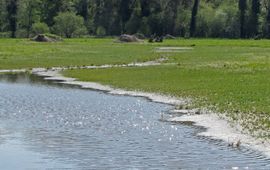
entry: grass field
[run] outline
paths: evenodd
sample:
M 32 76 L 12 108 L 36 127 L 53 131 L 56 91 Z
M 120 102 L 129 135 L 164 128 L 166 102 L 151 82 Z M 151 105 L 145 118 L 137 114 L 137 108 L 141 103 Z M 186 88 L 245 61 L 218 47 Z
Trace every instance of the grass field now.
M 270 138 L 270 47 L 270 40 L 226 40 L 204 39 L 187 39 L 167 40 L 163 43 L 158 44 L 140 43 L 125 44 L 119 43 L 114 43 L 112 39 L 72 39 L 57 43 L 37 43 L 21 39 L 0 39 L 0 69 L 10 69 L 59 66 L 73 66 L 115 64 L 147 61 L 164 57 L 168 58 L 167 63 L 175 63 L 172 65 L 166 65 L 136 68 L 116 68 L 96 70 L 69 70 L 62 73 L 69 77 L 74 77 L 84 81 L 92 81 L 127 89 L 153 92 L 182 97 L 191 97 L 194 102 L 194 107 L 207 107 L 213 110 L 225 113 L 234 120 L 240 121 L 247 131 L 252 132 L 258 136 L 266 138 Z M 176 52 L 164 52 L 158 53 L 155 49 L 162 46 L 181 47 L 193 47 L 193 50 L 184 50 Z
M 153 51 L 151 46 L 143 44 L 128 44 L 114 43 L 112 39 L 68 39 L 63 42 L 53 43 L 40 43 L 34 42 L 24 39 L 0 39 L 0 69 L 9 69 L 28 68 L 45 67 L 68 66 L 98 65 L 105 64 L 116 64 L 129 63 L 135 61 L 139 62 L 144 61 L 151 60 L 155 59 L 155 57 L 159 58 Z

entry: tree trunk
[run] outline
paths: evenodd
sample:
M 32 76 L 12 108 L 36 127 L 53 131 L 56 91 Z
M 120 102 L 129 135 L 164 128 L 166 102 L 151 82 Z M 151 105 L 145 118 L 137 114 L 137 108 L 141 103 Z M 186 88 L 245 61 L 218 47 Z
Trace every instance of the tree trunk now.
M 10 0 L 12 1 L 7 1 L 8 3 L 7 7 L 8 17 L 9 25 L 11 33 L 11 38 L 15 38 L 16 37 L 17 23 L 17 8 L 18 8 L 17 4 L 17 0 Z
M 195 0 L 194 3 L 192 11 L 192 13 L 190 27 L 190 37 L 194 37 L 196 30 L 196 21 L 199 5 L 199 0 Z
M 268 15 L 267 13 L 267 38 L 270 38 L 270 3 L 267 10 Z
M 245 26 L 245 22 L 247 21 L 245 21 L 247 6 L 247 0 L 239 0 L 239 4 L 240 18 L 240 37 L 242 38 L 246 38 Z

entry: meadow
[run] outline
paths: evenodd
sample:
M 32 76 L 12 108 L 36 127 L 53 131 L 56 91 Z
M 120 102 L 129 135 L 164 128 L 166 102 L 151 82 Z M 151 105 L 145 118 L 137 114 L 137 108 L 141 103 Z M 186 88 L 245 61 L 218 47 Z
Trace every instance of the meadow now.
M 56 43 L 38 43 L 23 39 L 0 39 L 0 69 L 10 69 L 43 67 L 72 66 L 97 65 L 108 64 L 125 64 L 133 62 L 141 62 L 153 60 L 161 58 L 168 58 L 159 66 L 119 68 L 99 69 L 88 70 L 86 69 L 75 69 L 64 71 L 63 74 L 69 77 L 73 77 L 83 81 L 90 81 L 97 82 L 119 88 L 159 93 L 179 97 L 188 97 L 193 99 L 193 105 L 189 106 L 199 108 L 205 107 L 218 112 L 224 113 L 234 121 L 241 123 L 245 130 L 255 136 L 266 138 L 270 138 L 270 85 L 270 40 L 230 40 L 208 39 L 186 39 L 166 40 L 162 43 L 133 43 L 129 44 L 121 43 L 115 43 L 113 39 L 107 39 L 71 39 Z M 187 50 L 160 52 L 155 51 L 159 47 L 190 47 L 193 49 Z
M 27 39 L 0 39 L 0 69 L 19 69 L 26 68 L 28 69 L 40 67 L 52 68 L 50 67 L 73 66 L 95 65 L 110 64 L 120 64 L 129 63 L 134 61 L 139 62 L 153 60 L 158 57 L 153 52 L 151 47 L 143 44 L 127 44 L 115 43 L 113 39 L 67 39 L 62 42 L 52 43 L 40 43 L 31 41 Z

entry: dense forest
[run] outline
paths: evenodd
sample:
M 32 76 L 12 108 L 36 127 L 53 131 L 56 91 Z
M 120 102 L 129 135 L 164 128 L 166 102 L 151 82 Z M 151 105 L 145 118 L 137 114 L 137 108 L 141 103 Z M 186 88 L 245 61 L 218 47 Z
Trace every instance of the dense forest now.
M 169 34 L 174 36 L 187 37 L 208 37 L 231 38 L 270 38 L 270 0 L 56 0 L 0 0 L 0 37 L 28 37 L 42 33 L 48 33 L 57 34 L 65 37 L 102 36 L 120 35 L 124 33 L 131 34 L 139 33 L 146 36 L 159 35 L 159 36 Z

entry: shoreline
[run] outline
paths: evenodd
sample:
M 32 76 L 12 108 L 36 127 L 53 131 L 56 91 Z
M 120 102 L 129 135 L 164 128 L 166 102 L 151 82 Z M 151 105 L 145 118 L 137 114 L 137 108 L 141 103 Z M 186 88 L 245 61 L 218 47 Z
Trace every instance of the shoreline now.
M 180 116 L 169 118 L 165 121 L 178 122 L 189 121 L 194 122 L 195 126 L 201 126 L 206 128 L 206 131 L 198 134 L 204 136 L 209 137 L 215 139 L 220 139 L 228 143 L 228 145 L 232 144 L 233 145 L 240 141 L 242 146 L 255 150 L 260 152 L 267 157 L 270 158 L 270 140 L 265 141 L 265 140 L 255 138 L 243 133 L 235 128 L 240 125 L 234 124 L 234 127 L 231 126 L 228 117 L 223 116 L 224 114 L 215 113 L 210 111 L 206 109 L 200 110 L 200 114 L 196 113 L 196 109 L 188 110 L 186 109 L 178 110 L 177 109 L 172 111 L 174 112 L 183 114 Z M 103 91 L 110 94 L 119 95 L 125 95 L 137 97 L 143 97 L 155 102 L 167 104 L 177 106 L 183 106 L 188 104 L 193 100 L 185 98 L 178 98 L 170 96 L 161 95 L 156 93 L 150 93 L 138 91 L 129 91 L 121 89 L 114 88 L 108 85 L 103 85 L 99 83 L 78 81 L 74 78 L 65 77 L 59 72 L 70 68 L 66 67 L 61 68 L 57 67 L 49 70 L 44 68 L 38 68 L 32 69 L 31 73 L 38 76 L 42 77 L 46 80 L 59 81 L 58 83 L 73 85 L 79 86 L 84 89 L 90 89 Z M 149 66 L 148 64 L 142 63 L 134 63 L 132 64 L 111 66 L 113 65 L 93 66 L 85 66 L 84 68 L 90 69 L 103 68 L 121 67 L 144 66 Z M 22 69 L 20 70 L 0 70 L 0 73 L 5 73 L 12 72 L 10 73 L 26 72 L 27 70 Z M 149 65 L 159 65 L 161 64 L 152 61 Z

